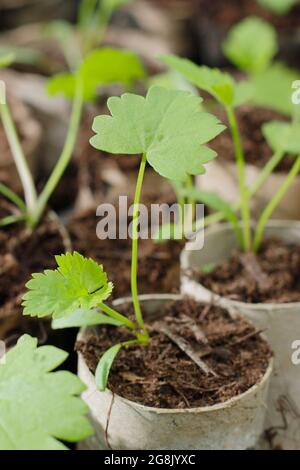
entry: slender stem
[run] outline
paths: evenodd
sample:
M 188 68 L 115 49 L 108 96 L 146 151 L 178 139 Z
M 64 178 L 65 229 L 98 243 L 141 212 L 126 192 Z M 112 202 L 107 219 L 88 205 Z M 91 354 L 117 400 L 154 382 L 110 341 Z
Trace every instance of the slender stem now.
M 247 251 L 251 249 L 251 226 L 250 217 L 249 198 L 248 189 L 246 185 L 245 176 L 245 161 L 244 154 L 242 146 L 237 122 L 235 114 L 233 108 L 229 107 L 226 109 L 230 126 L 235 149 L 239 184 L 241 200 L 241 210 L 243 226 L 243 238 L 244 250 Z
M 35 187 L 33 179 L 25 156 L 13 121 L 9 107 L 7 103 L 3 104 L 0 104 L 0 112 L 3 124 L 5 131 L 10 147 L 19 176 L 21 181 L 24 193 L 25 200 L 27 208 L 29 214 L 32 214 L 36 207 L 37 200 L 37 196 Z
M 142 157 L 137 180 L 135 194 L 134 199 L 134 203 L 132 225 L 132 249 L 131 272 L 131 290 L 133 302 L 134 310 L 137 322 L 142 330 L 146 333 L 145 326 L 142 314 L 141 308 L 138 297 L 137 279 L 138 257 L 138 225 L 139 207 L 142 185 L 145 171 L 146 163 L 146 153 Z
M 22 213 L 26 213 L 27 209 L 25 204 L 23 200 L 13 191 L 3 183 L 0 183 L 0 193 L 6 198 L 12 202 L 15 206 L 19 208 Z
M 38 199 L 37 206 L 33 218 L 33 227 L 37 225 L 44 211 L 49 199 L 54 191 L 70 161 L 75 147 L 81 116 L 83 104 L 82 87 L 80 79 L 77 79 L 76 89 L 68 131 L 64 146 L 64 147 L 56 165 L 53 170 L 45 186 Z
M 10 225 L 26 220 L 26 216 L 24 215 L 11 215 L 0 219 L 0 227 L 4 227 Z
M 190 196 L 188 199 L 188 203 L 191 207 L 192 213 L 192 220 L 194 220 L 196 211 L 195 208 L 195 200 L 194 198 Z M 194 184 L 193 182 L 193 178 L 190 174 L 189 176 L 188 174 L 187 181 L 186 185 L 187 189 L 193 189 Z
M 284 181 L 283 183 L 270 201 L 267 205 L 262 214 L 258 222 L 257 227 L 255 232 L 254 243 L 254 249 L 256 253 L 260 246 L 264 232 L 266 224 L 275 209 L 283 198 L 292 183 L 294 179 L 298 174 L 300 170 L 300 155 L 299 155 Z
M 131 321 L 125 316 L 121 314 L 112 308 L 107 305 L 103 303 L 100 303 L 99 306 L 100 309 L 108 315 L 118 321 L 119 321 L 125 325 L 129 328 L 134 330 L 135 328 L 136 330 L 137 325 Z
M 249 198 L 253 197 L 262 186 L 266 180 L 276 167 L 279 163 L 284 155 L 284 154 L 280 149 L 270 158 L 259 174 L 255 182 L 251 187 L 249 191 Z M 217 212 L 207 216 L 204 220 L 204 225 L 207 226 L 214 224 L 221 221 L 225 218 L 223 212 Z M 234 211 L 238 211 L 241 206 L 241 200 L 233 206 Z

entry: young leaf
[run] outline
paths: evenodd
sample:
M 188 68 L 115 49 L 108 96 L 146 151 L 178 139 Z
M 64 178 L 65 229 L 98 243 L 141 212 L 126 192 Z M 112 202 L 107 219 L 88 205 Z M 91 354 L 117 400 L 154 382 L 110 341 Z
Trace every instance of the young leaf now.
M 58 268 L 55 270 L 47 270 L 42 273 L 33 274 L 31 279 L 26 286 L 29 290 L 23 297 L 24 315 L 41 317 L 52 315 L 54 319 L 64 317 L 79 308 L 88 309 L 95 307 L 108 298 L 112 291 L 113 287 L 112 283 L 108 282 L 106 273 L 103 271 L 103 267 L 91 259 L 85 258 L 75 251 L 73 254 L 68 253 L 65 255 L 56 256 Z
M 263 8 L 267 9 L 276 14 L 280 15 L 284 15 L 288 13 L 298 2 L 299 4 L 299 0 L 257 0 L 257 1 Z
M 237 107 L 249 101 L 252 97 L 253 91 L 253 87 L 250 82 L 245 80 L 237 82 L 228 74 L 218 69 L 214 69 L 204 66 L 199 66 L 187 59 L 183 59 L 172 55 L 161 56 L 161 60 L 167 65 L 182 75 L 188 80 L 200 89 L 209 93 L 224 106 L 232 106 Z
M 235 95 L 235 81 L 230 75 L 217 69 L 213 69 L 206 66 L 199 66 L 187 59 L 180 58 L 173 55 L 165 55 L 160 57 L 163 62 L 174 70 L 181 74 L 188 80 L 199 88 L 209 93 L 223 105 L 226 106 L 230 106 L 233 104 Z
M 276 32 L 274 27 L 260 18 L 252 16 L 246 18 L 236 25 L 231 29 L 227 38 L 223 45 L 224 54 L 232 63 L 240 69 L 247 72 L 254 73 L 264 70 L 269 66 L 278 49 Z
M 102 313 L 95 310 L 78 309 L 65 317 L 59 318 L 52 321 L 52 329 L 59 329 L 76 327 L 77 328 L 85 326 L 93 326 L 103 324 L 109 324 L 115 326 L 122 326 L 123 323 L 112 318 Z
M 52 346 L 44 346 L 37 348 L 37 340 L 25 334 L 19 340 L 16 346 L 6 354 L 5 363 L 0 365 L 0 450 L 62 450 L 66 449 L 65 445 L 59 441 L 76 442 L 85 438 L 92 434 L 91 426 L 85 416 L 88 412 L 88 408 L 79 397 L 85 388 L 81 381 L 74 375 L 67 371 L 51 372 L 67 358 L 67 353 Z
M 280 150 L 288 154 L 296 155 L 300 155 L 300 123 L 292 123 L 276 121 L 272 121 L 264 124 L 262 128 L 263 134 L 273 151 L 276 152 Z
M 80 76 L 83 88 L 83 96 L 85 101 L 92 101 L 96 96 L 97 88 L 106 84 L 116 83 L 121 83 L 128 87 L 136 80 L 145 78 L 145 70 L 137 55 L 132 52 L 128 51 L 111 48 L 103 48 L 94 51 L 87 55 L 76 73 Z M 68 74 L 59 74 L 49 80 L 47 86 L 48 92 L 52 95 L 59 93 L 63 93 L 68 98 L 73 98 L 75 91 L 76 75 Z
M 253 87 L 253 99 L 254 103 L 260 106 L 266 107 L 287 115 L 291 115 L 293 111 L 294 106 L 291 100 L 291 85 L 298 77 L 297 72 L 280 63 L 275 63 L 266 70 L 251 77 L 251 83 Z
M 12 52 L 5 52 L 0 55 L 0 69 L 3 68 L 9 67 L 15 60 L 15 54 Z
M 97 134 L 91 140 L 91 144 L 96 148 L 105 152 L 128 154 L 145 154 L 149 163 L 159 174 L 172 180 L 185 181 L 188 175 L 204 173 L 204 164 L 216 154 L 203 145 L 223 131 L 225 127 L 213 116 L 199 110 L 201 99 L 187 92 L 170 90 L 154 86 L 149 89 L 146 98 L 133 94 L 125 94 L 120 97 L 113 97 L 108 100 L 108 107 L 112 116 L 105 115 L 96 117 L 92 128 Z
M 114 361 L 122 346 L 122 344 L 116 344 L 107 350 L 102 356 L 98 364 L 95 375 L 96 385 L 98 390 L 103 391 L 106 389 L 108 379 L 111 367 Z

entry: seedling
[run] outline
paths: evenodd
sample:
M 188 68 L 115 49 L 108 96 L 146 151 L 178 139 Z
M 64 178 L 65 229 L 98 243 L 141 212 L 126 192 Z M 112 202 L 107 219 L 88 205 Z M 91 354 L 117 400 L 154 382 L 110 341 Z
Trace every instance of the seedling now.
M 273 60 L 278 50 L 278 45 L 277 32 L 273 26 L 260 18 L 256 17 L 247 17 L 231 29 L 223 45 L 223 50 L 226 57 L 240 70 L 247 75 L 248 81 L 252 88 L 251 102 L 269 108 L 287 115 L 292 115 L 294 108 L 290 99 L 290 91 L 291 83 L 297 79 L 297 72 L 282 63 Z
M 22 201 L 20 197 L 4 185 L 0 183 L 0 193 L 18 207 L 19 215 L 9 216 L 0 221 L 0 227 L 13 223 L 23 221 L 31 228 L 35 228 L 43 215 L 48 202 L 70 161 L 75 147 L 84 102 L 95 100 L 98 88 L 108 83 L 119 82 L 130 88 L 135 80 L 145 78 L 144 68 L 136 55 L 128 51 L 122 51 L 110 48 L 104 48 L 90 53 L 74 73 L 62 74 L 51 79 L 48 84 L 48 89 L 51 94 L 62 93 L 68 98 L 72 98 L 72 108 L 67 135 L 60 157 L 41 193 L 38 195 L 11 115 L 8 102 L 4 99 L 0 104 L 0 114 L 7 137 L 23 188 L 25 201 Z M 13 57 L 4 56 L 0 61 L 0 66 L 8 66 Z
M 26 285 L 30 290 L 24 297 L 24 314 L 41 317 L 51 314 L 56 319 L 78 325 L 87 314 L 89 323 L 107 323 L 125 326 L 131 330 L 135 338 L 126 343 L 115 345 L 106 352 L 101 359 L 96 372 L 97 386 L 103 391 L 106 385 L 110 367 L 121 347 L 136 344 L 148 344 L 149 335 L 145 325 L 139 300 L 137 283 L 139 206 L 145 169 L 147 161 L 161 176 L 184 183 L 189 175 L 202 174 L 205 170 L 204 165 L 217 155 L 204 145 L 224 129 L 218 119 L 198 108 L 202 99 L 187 92 L 170 90 L 154 86 L 148 92 L 146 98 L 133 94 L 125 94 L 120 97 L 113 97 L 108 100 L 108 107 L 112 115 L 96 116 L 93 127 L 96 134 L 91 140 L 93 146 L 102 151 L 119 154 L 141 154 L 141 160 L 135 191 L 132 227 L 131 289 L 135 318 L 134 323 L 102 302 L 108 298 L 113 286 L 108 281 L 102 267 L 91 260 L 87 260 L 77 253 L 57 257 L 58 269 L 54 271 L 47 271 L 43 274 L 34 274 L 32 280 Z M 91 314 L 90 309 L 99 308 L 104 314 Z
M 92 429 L 87 418 L 88 408 L 78 396 L 84 391 L 85 387 L 79 378 L 67 371 L 51 372 L 65 361 L 68 354 L 64 351 L 52 346 L 37 347 L 37 340 L 28 335 L 23 335 L 18 341 L 17 345 L 7 352 L 5 360 L 0 362 L 0 413 L 1 417 L 0 436 L 0 450 L 64 450 L 68 448 L 60 441 L 76 442 L 88 437 L 92 434 Z
M 234 213 L 241 208 L 242 236 L 241 248 L 245 251 L 253 250 L 258 252 L 261 242 L 266 223 L 292 183 L 300 169 L 300 125 L 296 122 L 289 123 L 281 122 L 271 122 L 264 125 L 263 130 L 266 139 L 274 153 L 258 176 L 256 181 L 252 187 L 248 189 L 245 178 L 245 157 L 235 112 L 235 108 L 249 98 L 247 82 L 236 83 L 231 76 L 216 69 L 211 69 L 205 66 L 199 66 L 186 59 L 182 59 L 175 56 L 163 56 L 162 61 L 183 75 L 195 85 L 209 93 L 223 106 L 227 114 L 235 151 L 240 193 L 240 201 L 234 206 L 233 210 L 215 194 L 204 192 L 192 187 L 192 195 L 219 212 L 206 219 L 206 224 L 213 223 L 226 218 L 232 224 L 239 238 L 240 224 Z M 250 216 L 250 199 L 261 187 L 272 172 L 286 154 L 297 156 L 295 162 L 282 185 L 270 201 L 258 222 L 253 241 Z

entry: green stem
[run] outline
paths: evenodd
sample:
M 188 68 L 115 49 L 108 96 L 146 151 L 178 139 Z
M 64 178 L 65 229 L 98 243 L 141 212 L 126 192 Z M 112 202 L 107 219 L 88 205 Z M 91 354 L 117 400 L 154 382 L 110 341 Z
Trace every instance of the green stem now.
M 137 279 L 138 263 L 138 227 L 139 205 L 140 199 L 143 180 L 147 161 L 146 154 L 143 154 L 139 170 L 136 186 L 134 201 L 132 224 L 132 249 L 131 272 L 131 290 L 133 302 L 134 310 L 137 322 L 143 332 L 148 336 L 148 334 L 145 329 L 144 319 L 143 318 L 141 308 L 138 297 Z
M 275 209 L 283 198 L 292 183 L 294 179 L 298 174 L 300 170 L 300 155 L 299 155 L 284 181 L 283 183 L 270 201 L 267 205 L 262 214 L 258 222 L 257 227 L 255 232 L 254 243 L 254 249 L 256 253 L 260 246 L 264 232 L 266 224 Z
M 73 153 L 76 142 L 78 130 L 79 128 L 83 103 L 82 85 L 79 79 L 77 81 L 69 127 L 65 142 L 64 147 L 56 165 L 53 170 L 45 186 L 38 199 L 37 206 L 33 218 L 33 227 L 37 225 L 44 211 L 49 199 L 54 191 L 70 161 Z
M 7 103 L 3 104 L 0 104 L 0 112 L 3 124 L 5 131 L 10 147 L 19 176 L 22 184 L 26 204 L 28 213 L 32 214 L 35 209 L 36 209 L 37 197 L 36 191 L 33 179 L 25 156 L 13 121 L 9 107 Z
M 249 198 L 253 197 L 262 186 L 266 180 L 276 167 L 279 163 L 284 155 L 283 151 L 277 151 L 269 160 L 263 168 L 259 174 L 255 182 L 251 187 L 249 191 Z M 217 212 L 204 218 L 204 225 L 207 226 L 220 222 L 225 218 L 222 212 Z M 238 211 L 241 206 L 241 201 L 240 201 L 234 205 L 234 211 Z
M 6 217 L 5 217 L 2 219 L 0 219 L 0 227 L 3 227 L 21 222 L 27 219 L 25 215 L 18 215 L 20 216 L 15 215 L 11 215 Z
M 190 196 L 188 199 L 188 203 L 191 207 L 192 213 L 192 220 L 194 220 L 196 212 L 196 208 L 195 207 L 196 205 L 195 200 L 194 198 Z M 192 190 L 194 186 L 193 179 L 194 178 L 190 175 L 188 175 L 187 180 L 187 181 L 186 185 L 187 189 L 191 189 Z
M 129 328 L 135 330 L 137 326 L 136 324 L 131 321 L 125 316 L 121 314 L 112 308 L 107 305 L 103 303 L 100 303 L 99 306 L 100 309 L 104 312 L 111 317 L 127 326 Z
M 12 202 L 15 206 L 19 208 L 22 213 L 26 213 L 28 211 L 27 210 L 26 206 L 21 198 L 13 191 L 9 188 L 3 183 L 0 183 L 0 193 L 7 199 Z
M 235 149 L 235 153 L 236 159 L 239 184 L 241 200 L 241 210 L 243 226 L 243 247 L 245 251 L 249 251 L 251 248 L 251 224 L 250 215 L 249 200 L 248 189 L 246 185 L 245 174 L 245 161 L 244 154 L 242 146 L 237 122 L 235 114 L 233 108 L 229 107 L 226 109 L 230 126 Z

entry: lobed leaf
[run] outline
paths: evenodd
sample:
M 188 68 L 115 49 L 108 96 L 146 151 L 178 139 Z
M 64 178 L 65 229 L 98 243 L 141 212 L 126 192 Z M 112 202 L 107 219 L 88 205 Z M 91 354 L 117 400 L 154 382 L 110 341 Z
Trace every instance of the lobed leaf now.
M 270 146 L 274 152 L 281 150 L 286 153 L 292 155 L 300 155 L 300 123 L 292 123 L 276 121 L 272 121 L 264 124 L 262 128 L 263 134 L 267 141 Z
M 148 162 L 159 174 L 172 180 L 185 181 L 187 176 L 205 172 L 204 164 L 216 156 L 215 152 L 203 145 L 218 135 L 225 128 L 216 117 L 200 110 L 199 106 L 202 99 L 187 92 L 171 90 L 160 87 L 154 86 L 149 89 L 146 98 L 133 94 L 124 94 L 120 97 L 113 97 L 108 100 L 108 105 L 111 115 L 103 115 L 95 118 L 93 128 L 96 134 L 91 140 L 91 144 L 97 149 L 111 153 L 132 154 L 146 154 Z
M 25 334 L 19 340 L 16 346 L 5 355 L 6 363 L 0 365 L 0 450 L 62 450 L 67 448 L 61 441 L 76 442 L 85 438 L 92 434 L 92 429 L 86 417 L 89 409 L 78 396 L 84 391 L 85 387 L 77 376 L 65 371 L 51 372 L 67 358 L 67 353 L 52 346 L 37 347 L 37 340 Z
M 112 291 L 113 285 L 107 279 L 107 274 L 103 271 L 103 267 L 91 259 L 85 258 L 75 251 L 73 254 L 68 253 L 65 255 L 56 256 L 58 268 L 55 270 L 47 270 L 42 273 L 33 274 L 31 279 L 25 286 L 30 290 L 23 297 L 24 315 L 43 317 L 50 315 L 55 319 L 67 316 L 79 308 L 86 309 L 92 309 L 108 298 Z

